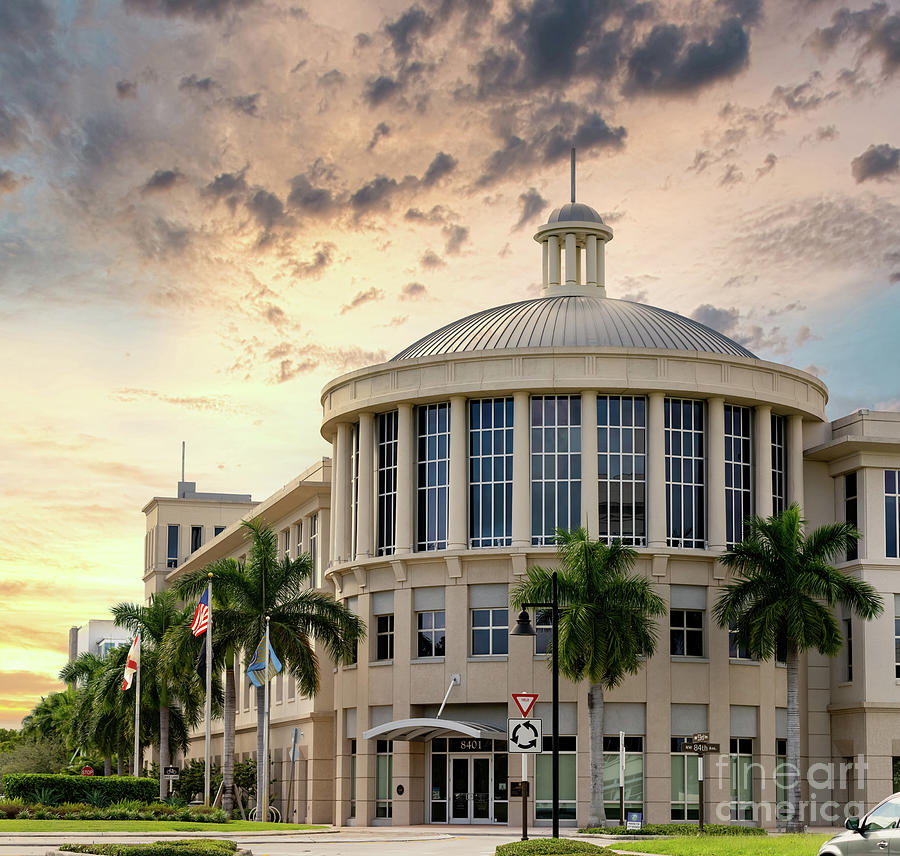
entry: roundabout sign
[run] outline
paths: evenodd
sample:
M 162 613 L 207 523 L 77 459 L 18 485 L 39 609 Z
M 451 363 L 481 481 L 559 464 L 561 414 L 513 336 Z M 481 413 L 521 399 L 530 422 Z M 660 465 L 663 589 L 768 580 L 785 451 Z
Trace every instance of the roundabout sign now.
M 530 753 L 537 754 L 542 751 L 542 719 L 508 719 L 508 752 L 513 753 Z

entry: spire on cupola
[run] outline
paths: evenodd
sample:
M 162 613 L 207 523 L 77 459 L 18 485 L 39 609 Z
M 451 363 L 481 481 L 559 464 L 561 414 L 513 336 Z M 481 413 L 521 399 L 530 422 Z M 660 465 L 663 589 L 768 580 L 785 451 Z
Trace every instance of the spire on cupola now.
M 543 267 L 543 283 L 542 296 L 578 295 L 605 297 L 605 244 L 613 238 L 612 230 L 592 207 L 576 202 L 575 185 L 575 148 L 571 150 L 571 202 L 553 210 L 546 224 L 540 227 L 533 238 L 542 245 Z

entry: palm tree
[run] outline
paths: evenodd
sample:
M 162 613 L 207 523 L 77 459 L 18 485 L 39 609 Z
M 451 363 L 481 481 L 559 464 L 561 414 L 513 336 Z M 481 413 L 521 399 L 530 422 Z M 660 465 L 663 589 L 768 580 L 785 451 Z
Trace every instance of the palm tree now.
M 591 774 L 592 801 L 589 825 L 598 826 L 604 823 L 603 774 L 604 692 L 618 686 L 626 675 L 638 673 L 646 657 L 652 656 L 657 640 L 655 618 L 665 615 L 667 606 L 646 578 L 631 573 L 638 554 L 617 540 L 608 545 L 600 541 L 592 541 L 584 527 L 573 531 L 557 530 L 556 544 L 561 567 L 558 571 L 558 594 L 560 607 L 558 656 L 560 673 L 573 682 L 589 679 Z M 549 602 L 552 595 L 552 569 L 532 567 L 527 570 L 527 579 L 511 591 L 511 603 L 517 607 L 527 602 Z
M 807 535 L 798 505 L 793 504 L 782 513 L 768 518 L 752 517 L 745 521 L 746 538 L 722 555 L 721 562 L 734 573 L 734 580 L 725 586 L 714 607 L 713 614 L 719 626 L 735 629 L 738 643 L 755 659 L 766 660 L 776 657 L 776 651 L 785 656 L 787 684 L 787 757 L 788 771 L 787 792 L 790 814 L 789 828 L 799 829 L 800 766 L 799 656 L 812 648 L 825 656 L 834 656 L 842 649 L 843 639 L 833 611 L 838 604 L 865 620 L 875 618 L 883 612 L 882 600 L 871 585 L 835 569 L 831 564 L 861 535 L 851 524 L 842 522 L 822 526 Z
M 111 609 L 116 625 L 126 627 L 132 632 L 141 632 L 141 651 L 142 713 L 145 705 L 144 694 L 148 690 L 159 713 L 159 729 L 157 737 L 160 771 L 169 764 L 172 736 L 170 729 L 173 717 L 182 722 L 179 747 L 186 752 L 188 742 L 187 732 L 199 723 L 202 711 L 202 697 L 195 677 L 193 660 L 186 652 L 175 658 L 163 653 L 163 644 L 167 633 L 177 626 L 189 621 L 193 610 L 192 606 L 179 607 L 176 594 L 169 590 L 152 595 L 148 606 L 121 602 Z M 161 799 L 165 798 L 166 780 L 160 774 L 159 793 Z
M 22 735 L 36 739 L 56 739 L 65 747 L 67 756 L 71 756 L 78 744 L 74 732 L 74 725 L 77 696 L 75 687 L 69 687 L 65 690 L 52 693 L 42 699 L 30 713 L 22 721 Z
M 97 684 L 99 676 L 105 665 L 104 660 L 91 652 L 84 652 L 60 670 L 59 679 L 76 687 L 75 714 L 73 720 L 73 731 L 79 747 L 83 752 L 90 747 L 96 747 L 104 757 L 104 775 L 111 776 L 112 762 L 112 755 L 116 750 L 118 741 L 116 732 L 117 728 L 121 729 L 122 723 L 113 715 L 104 699 L 100 698 L 97 693 Z
M 366 632 L 364 623 L 329 594 L 309 587 L 313 566 L 309 554 L 303 554 L 293 560 L 286 556 L 278 559 L 277 534 L 258 518 L 241 523 L 250 544 L 247 560 L 223 559 L 185 575 L 174 586 L 179 597 L 196 598 L 207 584 L 209 571 L 213 573 L 213 646 L 215 668 L 226 666 L 223 780 L 223 808 L 229 811 L 233 776 L 235 688 L 234 683 L 234 662 L 237 654 L 243 651 L 245 662 L 249 661 L 265 634 L 266 616 L 270 618 L 270 639 L 273 649 L 296 684 L 300 695 L 313 696 L 319 689 L 319 661 L 313 644 L 318 641 L 333 662 L 350 662 Z M 256 687 L 257 709 L 257 759 L 263 759 L 264 715 L 264 686 Z M 265 765 L 257 764 L 257 795 L 269 784 L 263 781 Z

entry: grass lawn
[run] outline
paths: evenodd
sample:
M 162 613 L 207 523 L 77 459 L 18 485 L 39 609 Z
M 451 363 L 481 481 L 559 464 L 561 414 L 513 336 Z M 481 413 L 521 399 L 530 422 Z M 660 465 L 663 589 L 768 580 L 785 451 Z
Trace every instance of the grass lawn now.
M 664 854 L 668 856 L 815 856 L 819 847 L 832 836 L 816 834 L 792 834 L 788 835 L 757 837 L 753 836 L 719 836 L 682 838 L 662 840 L 617 842 L 611 846 L 617 850 L 625 850 L 645 853 Z
M 328 827 L 311 825 L 272 823 L 259 823 L 239 820 L 228 823 L 209 823 L 162 821 L 63 820 L 7 819 L 0 821 L 0 834 L 19 832 L 143 832 L 152 833 L 162 831 L 195 832 L 240 832 L 278 830 L 304 830 L 327 829 Z

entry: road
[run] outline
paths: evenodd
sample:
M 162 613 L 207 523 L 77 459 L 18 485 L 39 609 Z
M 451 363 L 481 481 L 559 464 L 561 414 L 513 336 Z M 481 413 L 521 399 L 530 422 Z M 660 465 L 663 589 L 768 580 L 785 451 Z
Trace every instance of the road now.
M 234 837 L 239 847 L 251 850 L 254 856 L 493 856 L 497 844 L 520 839 L 520 834 L 512 830 L 460 828 L 439 829 L 418 827 L 408 829 L 378 828 L 343 829 L 337 832 L 294 835 Z M 56 833 L 37 836 L 12 834 L 0 837 L 0 856 L 40 856 L 64 841 L 76 843 L 123 841 L 130 843 L 157 840 L 153 835 L 126 834 L 99 836 Z M 543 837 L 550 832 L 542 829 L 539 834 Z

